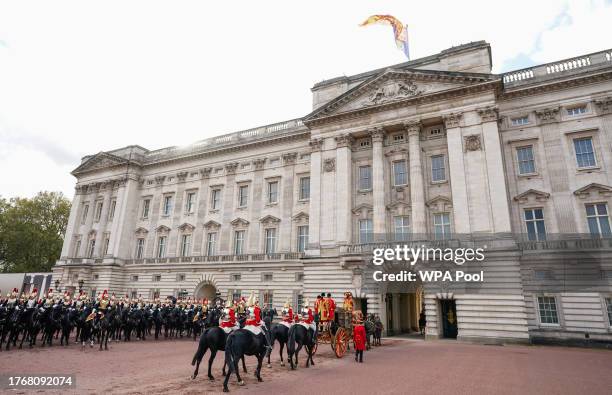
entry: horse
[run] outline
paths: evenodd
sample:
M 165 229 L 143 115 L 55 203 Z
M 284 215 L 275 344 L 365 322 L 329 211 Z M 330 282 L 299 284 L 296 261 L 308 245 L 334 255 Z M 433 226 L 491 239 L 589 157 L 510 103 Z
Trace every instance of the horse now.
M 81 329 L 79 334 L 81 345 L 82 343 L 81 350 L 85 349 L 85 344 L 88 340 L 90 343 L 90 347 L 93 348 L 93 343 L 94 343 L 92 334 L 93 330 L 93 319 L 88 319 L 88 317 L 92 311 L 92 309 L 90 306 L 86 306 L 81 312 L 80 317 L 81 325 Z
M 366 348 L 367 350 L 371 349 L 371 337 L 375 334 L 376 330 L 376 326 L 374 322 L 373 317 L 372 315 L 369 315 L 367 319 L 364 322 L 364 327 L 366 331 L 366 341 L 367 345 Z
M 103 344 L 105 350 L 108 350 L 108 341 L 112 324 L 117 313 L 114 308 L 108 308 L 106 312 L 96 321 L 94 325 L 97 329 L 99 336 L 99 340 L 100 344 L 99 347 L 99 351 L 102 351 Z
M 288 359 L 293 371 L 298 364 L 298 356 L 302 347 L 306 347 L 307 356 L 306 367 L 308 368 L 311 363 L 314 367 L 314 362 L 312 355 L 316 340 L 314 332 L 312 329 L 307 328 L 303 325 L 298 323 L 293 325 L 289 331 L 288 338 L 287 349 Z M 295 362 L 294 364 L 293 357 L 295 354 Z M 295 347 L 297 342 L 297 348 Z
M 288 341 L 289 335 L 289 328 L 281 323 L 277 323 L 272 326 L 270 333 L 271 341 L 271 346 L 273 349 L 275 341 L 278 341 L 280 346 L 279 350 L 280 360 L 280 365 L 285 366 L 283 358 L 283 350 Z M 267 355 L 267 359 L 268 367 L 271 367 L 270 358 L 271 352 L 271 348 L 270 351 Z
M 208 363 L 208 376 L 209 380 L 214 381 L 215 379 L 211 372 L 212 365 L 218 351 L 225 351 L 227 339 L 229 335 L 222 329 L 219 327 L 206 328 L 200 339 L 198 348 L 192 360 L 192 366 L 196 365 L 196 367 L 191 379 L 195 379 L 198 375 L 200 363 L 208 349 L 210 349 L 210 355 Z M 244 357 L 242 359 L 243 369 L 245 373 L 247 372 Z M 223 376 L 226 376 L 225 369 L 226 361 L 223 367 Z
M 62 312 L 62 306 L 58 304 L 48 308 L 47 307 L 43 313 L 40 321 L 43 332 L 42 341 L 42 345 L 44 348 L 45 343 L 50 346 L 52 346 L 52 341 L 55 334 L 57 330 L 61 329 L 61 324 L 60 324 Z
M 20 350 L 26 337 L 29 338 L 29 345 L 31 349 L 36 342 L 36 338 L 40 330 L 40 323 L 38 317 L 38 311 L 35 307 L 27 308 L 21 318 L 22 323 L 23 327 L 23 336 L 19 346 Z
M 225 362 L 228 366 L 228 371 L 223 384 L 223 392 L 229 392 L 228 383 L 232 372 L 236 373 L 238 384 L 242 386 L 244 382 L 240 376 L 238 365 L 238 360 L 242 359 L 245 355 L 256 357 L 258 362 L 255 374 L 259 383 L 263 381 L 261 377 L 261 368 L 263 360 L 268 350 L 268 345 L 267 332 L 263 331 L 256 335 L 252 332 L 246 329 L 238 329 L 230 334 L 226 340 L 225 353 Z
M 70 334 L 75 325 L 75 321 L 77 316 L 77 311 L 72 306 L 68 306 L 62 313 L 61 322 L 60 322 L 62 330 L 61 329 L 60 345 L 64 345 L 64 339 L 66 342 L 66 346 L 68 345 L 69 341 Z
M 21 330 L 21 316 L 23 313 L 23 309 L 17 307 L 13 307 L 12 310 L 9 310 L 9 315 L 5 321 L 6 328 L 8 335 L 7 343 L 5 349 L 8 350 L 10 349 L 11 342 L 15 348 L 17 339 Z

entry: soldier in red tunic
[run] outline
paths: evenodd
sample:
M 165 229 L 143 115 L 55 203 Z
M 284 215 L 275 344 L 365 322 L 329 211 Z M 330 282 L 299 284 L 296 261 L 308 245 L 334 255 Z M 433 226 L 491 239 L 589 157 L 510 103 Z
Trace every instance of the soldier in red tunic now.
M 220 324 L 221 329 L 223 329 L 227 333 L 231 332 L 231 331 L 239 328 L 236 319 L 235 307 L 229 297 L 228 298 L 226 305 L 223 311 L 223 316 L 222 320 Z
M 329 304 L 329 319 L 330 321 L 334 321 L 335 317 L 335 312 L 336 304 L 334 300 L 331 295 L 331 293 L 327 293 L 327 297 Z
M 363 321 L 363 316 L 360 310 L 353 313 L 353 338 L 356 352 L 355 357 L 355 361 L 362 363 L 363 361 L 363 352 L 366 347 L 366 333 Z

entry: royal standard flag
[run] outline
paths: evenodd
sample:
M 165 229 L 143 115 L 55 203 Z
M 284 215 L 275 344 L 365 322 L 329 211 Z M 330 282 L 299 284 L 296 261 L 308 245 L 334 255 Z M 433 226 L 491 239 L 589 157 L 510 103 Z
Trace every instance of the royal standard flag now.
M 363 22 L 360 26 L 366 26 L 377 23 L 386 24 L 391 25 L 393 29 L 395 39 L 398 49 L 402 50 L 408 59 L 410 59 L 409 54 L 408 36 L 407 25 L 403 25 L 398 19 L 390 15 L 372 15 Z

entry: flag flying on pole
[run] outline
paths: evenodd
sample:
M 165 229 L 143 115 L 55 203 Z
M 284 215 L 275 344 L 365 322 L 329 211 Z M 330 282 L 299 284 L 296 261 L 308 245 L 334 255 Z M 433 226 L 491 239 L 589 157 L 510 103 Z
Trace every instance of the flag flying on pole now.
M 393 29 L 395 41 L 398 49 L 402 50 L 408 59 L 410 59 L 409 55 L 408 36 L 407 25 L 403 25 L 398 19 L 390 15 L 372 15 L 363 22 L 360 26 L 366 26 L 377 23 L 386 24 L 391 25 Z

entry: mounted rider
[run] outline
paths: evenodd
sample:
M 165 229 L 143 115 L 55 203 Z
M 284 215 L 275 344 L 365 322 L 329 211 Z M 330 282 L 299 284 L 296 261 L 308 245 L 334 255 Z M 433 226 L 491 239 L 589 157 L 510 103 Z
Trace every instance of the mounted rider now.
M 26 306 L 27 309 L 31 309 L 36 307 L 38 303 L 37 296 L 38 296 L 38 292 L 37 288 L 34 288 L 32 292 L 29 296 L 27 301 Z
M 8 294 L 7 295 L 7 306 L 10 307 L 17 307 L 18 301 L 18 297 L 19 295 L 18 290 L 17 288 L 13 288 L 12 292 Z
M 317 334 L 317 326 L 314 319 L 314 315 L 308 299 L 305 299 L 303 309 L 302 307 L 301 315 L 299 323 L 308 329 L 313 329 L 313 338 L 315 338 Z
M 253 290 L 248 301 L 248 317 L 245 323 L 244 329 L 246 329 L 250 331 L 256 335 L 263 332 L 266 343 L 266 347 L 271 348 L 268 337 L 268 329 L 265 323 L 261 318 L 261 309 L 259 305 L 259 299 Z
M 235 300 L 233 304 L 231 300 L 231 295 L 228 295 L 228 299 L 227 299 L 225 307 L 223 310 L 223 315 L 219 326 L 228 334 L 234 330 L 236 330 L 240 328 L 236 318 Z
M 55 304 L 54 297 L 54 293 L 52 288 L 49 288 L 45 299 L 43 304 L 45 308 L 49 308 L 53 306 Z
M 279 323 L 281 324 L 288 327 L 289 329 L 293 324 L 295 319 L 294 316 L 293 310 L 290 302 L 288 298 L 283 307 L 282 314 L 282 321 Z

